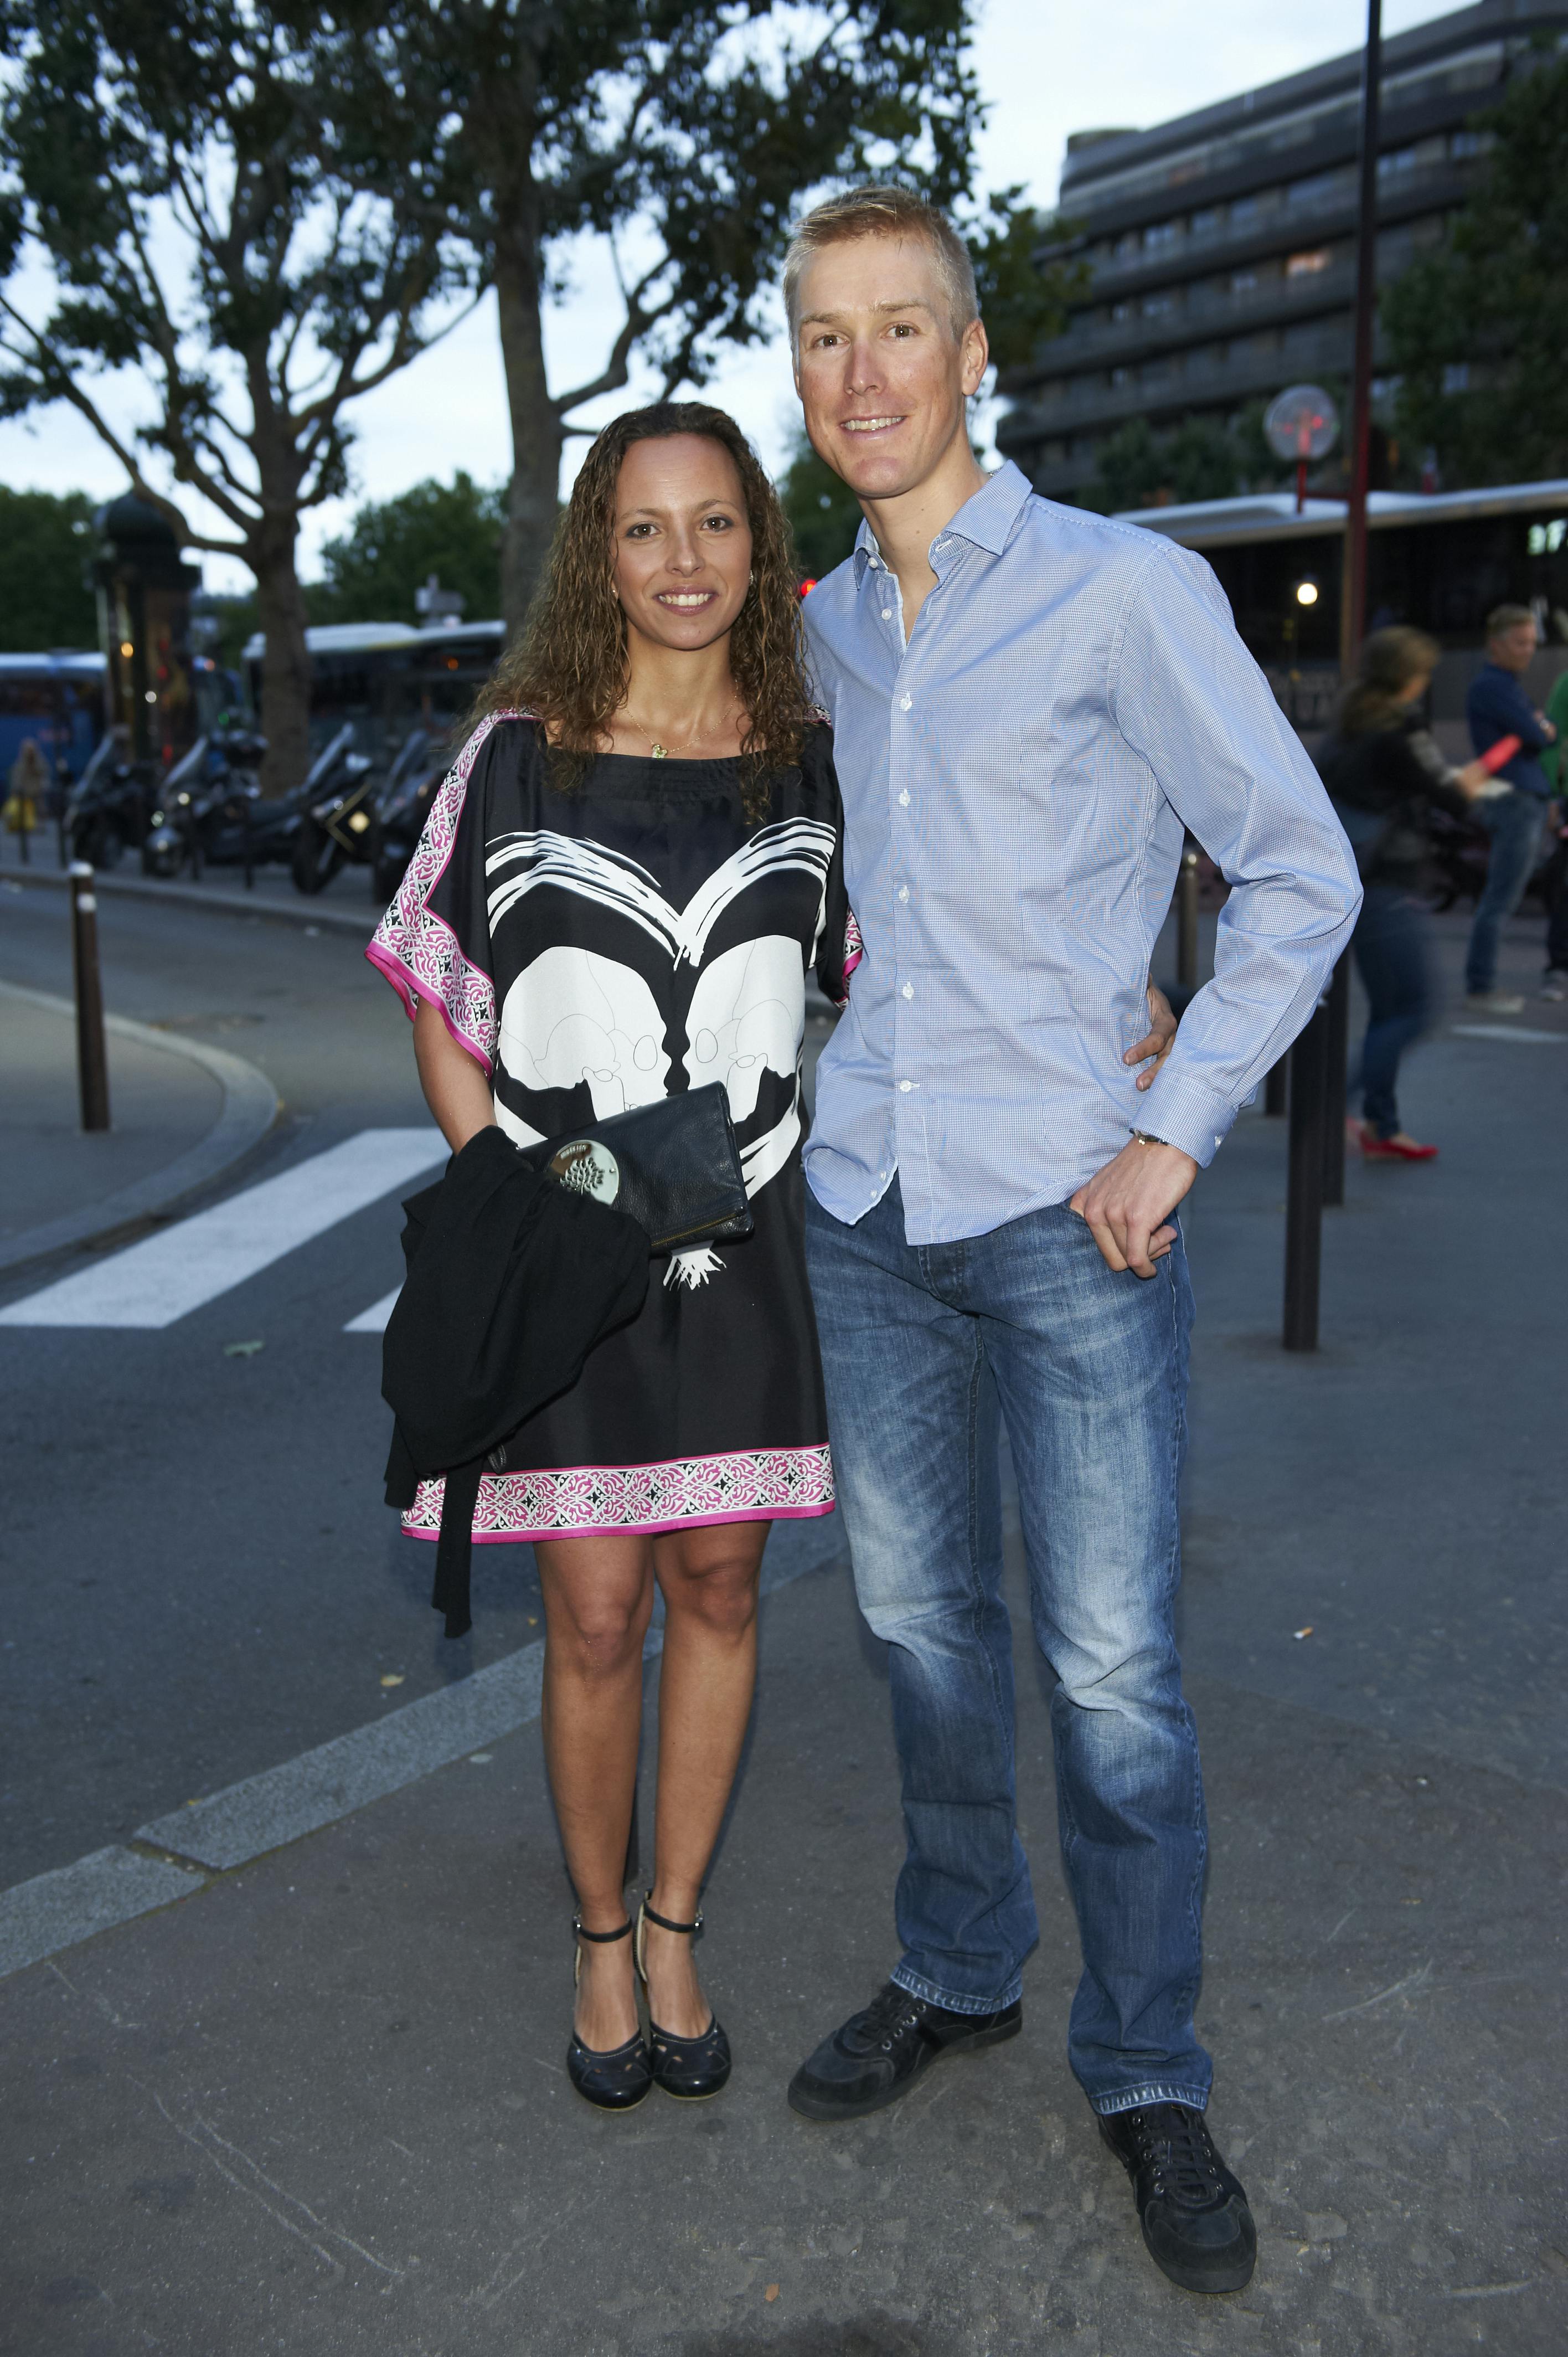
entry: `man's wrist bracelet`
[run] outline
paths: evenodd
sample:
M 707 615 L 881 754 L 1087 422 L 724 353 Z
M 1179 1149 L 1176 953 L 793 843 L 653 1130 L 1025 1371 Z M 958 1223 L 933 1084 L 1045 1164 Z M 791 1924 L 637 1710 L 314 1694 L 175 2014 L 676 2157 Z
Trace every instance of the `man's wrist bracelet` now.
M 1148 1146 L 1167 1146 L 1170 1142 L 1145 1131 L 1133 1127 L 1129 1134 L 1133 1141 Z

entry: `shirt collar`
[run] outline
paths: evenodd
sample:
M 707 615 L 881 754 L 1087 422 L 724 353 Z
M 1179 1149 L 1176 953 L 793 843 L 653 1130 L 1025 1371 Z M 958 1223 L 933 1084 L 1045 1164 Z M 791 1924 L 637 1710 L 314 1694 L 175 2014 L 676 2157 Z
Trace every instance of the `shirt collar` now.
M 1033 487 L 1016 464 L 1007 460 L 993 472 L 940 532 L 932 545 L 933 568 L 937 551 L 950 539 L 960 538 L 996 556 L 1003 552 Z M 863 518 L 854 550 L 854 580 L 858 590 L 874 558 L 880 562 L 876 540 L 867 519 Z

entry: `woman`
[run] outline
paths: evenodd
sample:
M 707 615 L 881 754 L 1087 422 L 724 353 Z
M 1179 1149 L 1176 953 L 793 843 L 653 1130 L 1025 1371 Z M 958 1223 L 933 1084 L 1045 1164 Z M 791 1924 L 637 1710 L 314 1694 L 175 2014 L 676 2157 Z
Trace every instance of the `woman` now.
M 1491 783 L 1479 759 L 1456 770 L 1446 762 L 1417 714 L 1441 653 L 1436 642 L 1418 630 L 1400 625 L 1375 632 L 1365 641 L 1356 679 L 1344 699 L 1335 730 L 1317 753 L 1317 764 L 1357 856 L 1365 893 L 1351 944 L 1370 1006 L 1359 1071 L 1363 1119 L 1356 1129 L 1364 1157 L 1372 1160 L 1431 1160 L 1439 1150 L 1411 1136 L 1401 1125 L 1395 1092 L 1400 1057 L 1428 1026 L 1433 1001 L 1429 914 L 1421 895 L 1422 872 L 1428 846 L 1427 813 L 1434 802 L 1462 816 Z
M 772 1517 L 827 1514 L 834 1501 L 816 1344 L 803 1265 L 800 1064 L 806 967 L 843 998 L 846 930 L 831 737 L 805 700 L 796 576 L 781 510 L 747 442 L 727 415 L 700 404 L 663 404 L 621 417 L 599 436 L 575 484 L 526 634 L 502 662 L 371 954 L 406 999 L 426 1100 L 454 1150 L 492 1121 L 521 1146 L 703 1082 L 726 1084 L 756 1225 L 749 1238 L 656 1262 L 643 1311 L 594 1351 L 578 1383 L 524 1426 L 524 1469 L 483 1480 L 474 1536 L 534 1543 L 546 1616 L 543 1728 L 551 1783 L 579 1911 L 578 1989 L 567 2070 L 577 2091 L 604 2109 L 629 2109 L 655 2082 L 678 2097 L 714 2094 L 729 2076 L 729 2046 L 701 1990 L 692 1953 L 703 1882 L 730 1792 L 753 1695 L 758 1567 Z M 664 1598 L 654 1886 L 631 1943 L 623 1886 L 639 1745 L 643 1645 L 657 1587 Z M 404 1528 L 433 1539 L 441 1517 L 441 1482 L 424 1483 Z M 650 2048 L 639 2030 L 632 1950 L 648 1988 Z

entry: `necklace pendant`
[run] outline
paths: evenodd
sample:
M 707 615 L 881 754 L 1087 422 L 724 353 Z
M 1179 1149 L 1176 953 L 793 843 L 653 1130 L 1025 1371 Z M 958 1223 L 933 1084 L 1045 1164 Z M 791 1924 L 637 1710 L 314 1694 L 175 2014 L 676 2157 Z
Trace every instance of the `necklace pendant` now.
M 651 758 L 661 759 L 669 757 L 667 748 L 657 742 L 651 742 Z

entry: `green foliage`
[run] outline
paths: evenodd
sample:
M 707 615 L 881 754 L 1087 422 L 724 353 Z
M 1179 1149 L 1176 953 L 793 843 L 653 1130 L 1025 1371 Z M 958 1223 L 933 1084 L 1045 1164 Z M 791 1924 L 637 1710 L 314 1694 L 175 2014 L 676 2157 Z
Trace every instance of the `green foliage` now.
M 0 651 L 17 652 L 56 649 L 95 650 L 98 644 L 96 604 L 90 571 L 93 551 L 92 502 L 82 493 L 52 494 L 0 488 Z
M 973 221 L 964 223 L 993 360 L 1000 373 L 1030 361 L 1039 343 L 1059 333 L 1065 324 L 1069 304 L 1088 284 L 1089 273 L 1084 264 L 1036 265 L 1033 256 L 1046 235 L 1046 217 L 1026 203 L 1021 185 L 993 193 Z
M 322 578 L 306 588 L 312 622 L 399 620 L 416 623 L 414 592 L 435 572 L 443 588 L 462 594 L 466 619 L 489 619 L 499 611 L 499 562 L 505 515 L 505 490 L 483 488 L 460 469 L 448 486 L 428 479 L 393 499 L 360 507 L 346 535 L 327 543 L 322 552 Z
M 777 486 L 789 521 L 802 576 L 820 579 L 851 554 L 862 519 L 861 505 L 843 479 L 818 456 L 801 434 L 790 462 Z
M 1133 418 L 1101 442 L 1097 457 L 1097 468 L 1083 502 L 1104 512 L 1164 504 L 1221 499 L 1236 494 L 1242 479 L 1242 445 L 1240 436 L 1217 423 L 1195 417 L 1187 419 L 1167 435 L 1156 437 L 1145 418 Z
M 1403 447 L 1435 447 L 1446 480 L 1454 486 L 1552 477 L 1568 472 L 1568 59 L 1529 59 L 1498 107 L 1477 119 L 1496 140 L 1466 203 L 1453 221 L 1445 246 L 1413 264 L 1381 297 L 1380 317 L 1393 366 L 1402 377 L 1395 427 Z
M 84 417 L 192 545 L 238 555 L 254 570 L 269 645 L 265 722 L 273 784 L 288 782 L 306 753 L 307 673 L 294 550 L 300 514 L 345 489 L 349 436 L 345 408 L 421 351 L 429 308 L 468 274 L 439 217 L 438 162 L 423 95 L 404 88 L 392 15 L 376 0 L 338 0 L 331 12 L 258 0 L 0 0 L 0 271 L 41 260 L 52 269 L 52 296 L 27 307 L 14 288 L 0 302 L 0 415 L 64 401 Z M 151 449 L 219 511 L 227 531 L 198 532 L 144 475 L 140 454 Z M 98 400 L 95 379 L 129 368 L 137 371 L 151 423 L 127 437 Z

